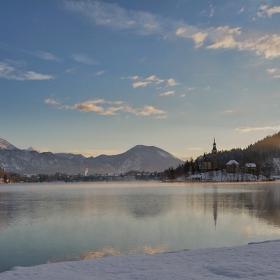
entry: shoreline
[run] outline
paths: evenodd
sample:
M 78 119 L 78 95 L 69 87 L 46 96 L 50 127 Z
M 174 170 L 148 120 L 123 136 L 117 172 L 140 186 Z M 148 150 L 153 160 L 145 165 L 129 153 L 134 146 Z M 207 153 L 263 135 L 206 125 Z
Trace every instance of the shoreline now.
M 9 271 L 0 273 L 0 280 L 14 280 L 19 279 L 23 280 L 36 279 L 106 279 L 110 280 L 157 279 L 192 279 L 196 280 L 205 279 L 213 279 L 217 280 L 222 279 L 272 279 L 278 280 L 280 275 L 279 254 L 280 240 L 273 240 L 256 243 L 250 243 L 247 245 L 232 247 L 214 248 L 191 250 L 187 250 L 151 255 L 135 255 L 110 257 L 88 260 L 46 264 L 30 267 L 15 267 Z

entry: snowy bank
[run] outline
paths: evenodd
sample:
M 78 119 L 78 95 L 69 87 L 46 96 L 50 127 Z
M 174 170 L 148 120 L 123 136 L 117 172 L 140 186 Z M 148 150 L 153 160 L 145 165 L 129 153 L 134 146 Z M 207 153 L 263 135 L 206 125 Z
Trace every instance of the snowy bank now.
M 19 267 L 14 268 L 10 271 L 0 274 L 0 280 L 27 279 L 110 279 L 114 280 L 135 279 L 213 279 L 217 280 L 220 279 L 280 279 L 280 241 L 270 241 L 272 242 L 256 243 L 243 246 L 234 247 L 203 249 L 188 251 L 183 251 L 152 255 L 142 255 L 111 257 L 93 260 L 46 264 L 27 268 Z

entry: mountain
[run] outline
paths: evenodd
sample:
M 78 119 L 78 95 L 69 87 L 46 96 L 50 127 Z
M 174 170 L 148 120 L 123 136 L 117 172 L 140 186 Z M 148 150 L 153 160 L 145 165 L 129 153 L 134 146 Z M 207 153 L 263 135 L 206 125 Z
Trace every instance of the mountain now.
M 137 145 L 131 149 L 124 153 L 117 155 L 110 156 L 104 155 L 99 156 L 95 158 L 98 163 L 107 164 L 111 166 L 119 173 L 127 172 L 131 170 L 144 171 L 162 171 L 171 166 L 176 167 L 183 162 L 169 153 L 159 148 L 152 146 Z
M 183 162 L 165 151 L 156 147 L 150 146 L 139 145 L 122 154 L 111 156 L 102 155 L 95 158 L 91 157 L 87 158 L 82 155 L 78 155 L 66 153 L 60 153 L 54 154 L 50 152 L 43 152 L 41 153 L 33 147 L 26 150 L 20 150 L 1 138 L 2 148 L 0 151 L 0 167 L 2 167 L 8 172 L 12 172 L 24 174 L 37 174 L 41 173 L 49 174 L 53 174 L 57 172 L 71 174 L 84 174 L 86 169 L 88 169 L 89 174 L 123 173 L 131 170 L 142 171 L 162 171 L 171 166 L 176 167 Z
M 40 153 L 40 151 L 34 147 L 32 146 L 28 148 L 27 151 L 32 152 L 32 151 Z
M 10 143 L 4 139 L 0 137 L 0 150 L 18 150 L 18 148 L 14 146 Z

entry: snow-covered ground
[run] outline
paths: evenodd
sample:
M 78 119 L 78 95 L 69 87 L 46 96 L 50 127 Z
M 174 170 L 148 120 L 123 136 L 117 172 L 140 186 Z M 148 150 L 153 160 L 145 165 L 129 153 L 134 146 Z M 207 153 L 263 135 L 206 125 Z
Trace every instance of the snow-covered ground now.
M 27 268 L 17 267 L 8 272 L 0 273 L 0 280 L 27 279 L 95 279 L 102 280 L 106 279 L 123 280 L 128 279 L 132 280 L 137 279 L 198 279 L 260 279 L 264 280 L 275 279 L 280 279 L 280 240 L 267 242 L 251 244 L 243 246 L 233 247 L 202 249 L 190 251 L 183 251 L 151 255 L 142 255 L 111 257 L 91 260 L 50 264 L 46 264 Z
M 185 176 L 181 176 L 175 180 L 181 182 L 188 180 L 186 181 L 197 181 L 199 176 L 199 180 L 203 181 L 216 182 L 236 182 L 261 181 L 265 181 L 267 180 L 266 176 L 260 175 L 259 176 L 247 173 L 224 173 L 220 171 L 209 171 L 211 172 L 207 172 L 194 175 L 191 175 L 186 178 Z

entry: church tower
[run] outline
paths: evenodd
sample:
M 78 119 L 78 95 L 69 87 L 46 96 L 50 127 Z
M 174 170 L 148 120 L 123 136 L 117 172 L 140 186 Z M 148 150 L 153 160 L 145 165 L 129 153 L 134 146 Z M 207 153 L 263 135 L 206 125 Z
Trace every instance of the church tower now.
M 217 150 L 216 146 L 215 137 L 214 140 L 212 152 L 212 167 L 214 170 L 218 169 L 218 165 Z

